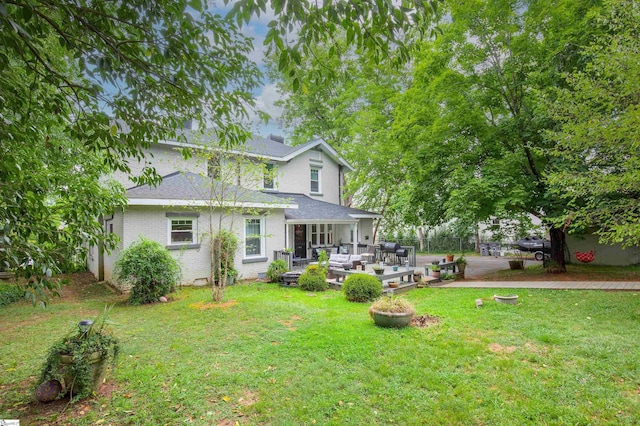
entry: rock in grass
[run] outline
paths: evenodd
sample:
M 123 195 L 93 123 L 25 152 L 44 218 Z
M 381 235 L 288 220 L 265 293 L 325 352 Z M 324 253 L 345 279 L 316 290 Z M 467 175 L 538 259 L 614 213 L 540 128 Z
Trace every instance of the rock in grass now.
M 158 301 L 164 303 L 168 302 L 168 301 L 167 297 L 163 296 L 159 297 Z

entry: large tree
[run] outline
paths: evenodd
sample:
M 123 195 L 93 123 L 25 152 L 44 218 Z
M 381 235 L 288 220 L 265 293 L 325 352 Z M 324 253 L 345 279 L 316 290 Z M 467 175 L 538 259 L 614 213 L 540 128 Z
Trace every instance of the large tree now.
M 568 74 L 568 87 L 561 89 L 558 97 L 551 107 L 555 117 L 561 124 L 559 130 L 547 133 L 557 144 L 553 152 L 555 158 L 569 159 L 571 163 L 553 169 L 547 177 L 556 195 L 567 202 L 565 213 L 560 220 L 576 231 L 595 230 L 602 243 L 640 244 L 640 28 L 640 6 L 637 1 L 615 0 L 606 3 L 606 14 L 595 22 L 601 30 L 599 36 L 581 54 L 587 64 L 584 69 Z
M 464 217 L 470 222 L 484 220 L 491 216 L 506 217 L 529 214 L 539 217 L 549 227 L 555 271 L 564 271 L 564 228 L 556 219 L 563 215 L 565 202 L 552 191 L 545 177 L 552 164 L 550 154 L 554 144 L 543 136 L 543 132 L 554 128 L 556 124 L 545 103 L 556 87 L 564 85 L 563 73 L 581 66 L 576 46 L 583 46 L 593 32 L 589 25 L 595 5 L 561 4 L 554 7 L 547 1 L 504 1 L 482 2 L 453 3 L 450 9 L 452 22 L 443 27 L 443 36 L 434 42 L 426 44 L 416 63 L 415 84 L 405 95 L 404 104 L 396 121 L 398 135 L 406 141 L 407 148 L 429 164 L 421 173 L 414 191 L 416 202 L 439 203 L 445 208 L 445 218 Z M 553 161 L 553 167 L 562 167 L 569 159 L 558 158 Z M 427 215 L 427 221 L 436 219 Z
M 109 196 L 87 181 L 114 171 L 129 171 L 128 161 L 140 159 L 146 146 L 165 138 L 183 138 L 179 130 L 188 119 L 214 127 L 221 145 L 240 144 L 248 135 L 242 122 L 253 102 L 251 91 L 258 86 L 260 75 L 257 67 L 248 57 L 253 43 L 243 35 L 241 24 L 271 5 L 274 15 L 266 42 L 279 58 L 280 68 L 294 75 L 301 52 L 322 39 L 329 43 L 339 26 L 347 32 L 348 40 L 375 58 L 394 50 L 405 60 L 407 51 L 399 40 L 409 26 L 431 13 L 432 2 L 403 1 L 401 6 L 378 0 L 338 1 L 330 2 L 271 0 L 238 0 L 226 16 L 202 0 L 161 1 L 47 0 L 0 0 L 0 149 L 3 155 L 0 170 L 2 244 L 0 257 L 3 267 L 39 276 L 51 274 L 64 257 L 81 239 L 92 243 L 104 238 L 98 218 L 124 203 L 121 196 Z M 136 181 L 155 183 L 159 179 L 152 168 L 146 168 Z M 70 179 L 63 179 L 62 169 L 68 170 Z

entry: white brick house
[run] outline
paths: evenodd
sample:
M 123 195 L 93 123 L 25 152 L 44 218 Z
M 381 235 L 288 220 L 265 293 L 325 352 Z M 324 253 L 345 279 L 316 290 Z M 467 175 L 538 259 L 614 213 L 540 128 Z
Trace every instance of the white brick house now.
M 165 141 L 150 148 L 144 161 L 131 165 L 133 175 L 139 173 L 145 164 L 151 164 L 164 179 L 155 189 L 148 186 L 132 186 L 126 174 L 116 175 L 115 179 L 127 186 L 128 207 L 104 218 L 105 231 L 118 234 L 121 241 L 117 249 L 108 254 L 97 247 L 90 247 L 88 267 L 99 279 L 112 280 L 114 263 L 122 250 L 141 237 L 156 241 L 166 246 L 181 263 L 183 271 L 183 284 L 205 283 L 210 275 L 210 261 L 208 240 L 210 218 L 217 222 L 223 214 L 223 228 L 234 230 L 240 243 L 235 259 L 235 266 L 242 278 L 254 278 L 267 270 L 276 250 L 293 249 L 297 257 L 309 259 L 313 248 L 344 245 L 355 252 L 357 244 L 372 244 L 373 219 L 380 217 L 378 214 L 344 206 L 342 190 L 345 174 L 353 168 L 324 141 L 317 140 L 295 147 L 287 145 L 279 138 L 256 138 L 247 142 L 243 148 L 225 153 L 246 159 L 245 166 L 257 170 L 273 170 L 271 174 L 256 179 L 256 174 L 239 173 L 231 194 L 236 207 L 232 215 L 220 204 L 213 204 L 205 186 L 211 186 L 210 165 L 198 155 L 185 160 L 179 150 L 186 148 L 202 151 L 209 150 L 211 140 L 194 133 L 187 138 L 188 142 Z

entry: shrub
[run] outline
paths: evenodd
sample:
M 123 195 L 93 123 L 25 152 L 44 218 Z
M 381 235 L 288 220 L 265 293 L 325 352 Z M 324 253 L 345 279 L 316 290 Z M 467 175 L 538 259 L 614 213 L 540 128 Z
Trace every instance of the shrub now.
M 326 280 L 326 276 L 323 268 L 318 265 L 309 265 L 304 273 L 300 277 L 298 281 L 300 288 L 305 291 L 325 291 L 328 287 Z
M 132 290 L 128 301 L 133 304 L 143 304 L 156 302 L 158 298 L 172 292 L 181 275 L 180 266 L 165 247 L 154 241 L 142 239 L 133 244 L 123 252 L 120 258 L 116 263 L 115 273 L 118 280 L 132 283 Z
M 0 284 L 0 307 L 8 305 L 15 302 L 23 297 L 24 292 L 19 289 L 17 285 L 13 284 Z
M 344 283 L 343 288 L 347 300 L 354 302 L 367 302 L 375 300 L 382 295 L 382 286 L 379 280 L 370 275 L 364 274 L 354 274 L 349 276 L 348 276 Z
M 272 262 L 269 266 L 267 272 L 267 277 L 270 282 L 281 282 L 281 275 L 288 272 L 288 266 L 287 262 L 283 259 L 279 259 Z

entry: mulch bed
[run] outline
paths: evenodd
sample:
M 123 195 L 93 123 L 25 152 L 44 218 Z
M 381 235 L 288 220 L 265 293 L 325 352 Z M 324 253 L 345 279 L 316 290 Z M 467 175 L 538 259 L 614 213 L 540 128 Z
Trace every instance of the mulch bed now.
M 411 321 L 411 325 L 419 328 L 423 328 L 431 326 L 440 323 L 440 317 L 431 316 L 426 314 L 419 316 L 414 316 Z

